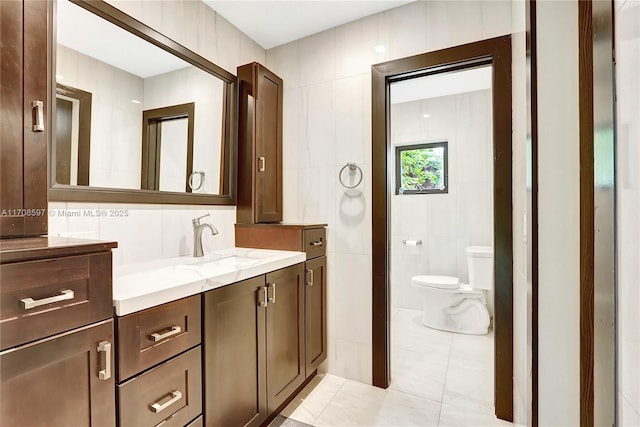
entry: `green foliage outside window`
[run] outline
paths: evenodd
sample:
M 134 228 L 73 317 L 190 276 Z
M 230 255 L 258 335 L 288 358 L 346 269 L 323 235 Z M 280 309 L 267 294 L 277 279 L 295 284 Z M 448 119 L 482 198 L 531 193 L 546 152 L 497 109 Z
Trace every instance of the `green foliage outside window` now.
M 445 148 L 441 143 L 436 146 L 430 147 L 421 146 L 405 147 L 399 147 L 400 161 L 400 194 L 407 191 L 414 192 L 446 191 L 445 172 L 445 157 L 446 153 Z

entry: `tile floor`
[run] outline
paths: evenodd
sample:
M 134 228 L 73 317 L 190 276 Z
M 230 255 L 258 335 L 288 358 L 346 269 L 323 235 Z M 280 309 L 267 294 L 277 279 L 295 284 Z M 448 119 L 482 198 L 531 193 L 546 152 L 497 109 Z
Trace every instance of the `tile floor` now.
M 512 424 L 496 419 L 493 413 L 493 334 L 485 336 L 462 335 L 433 330 L 421 325 L 421 311 L 394 308 L 392 322 L 392 379 L 390 388 L 385 390 L 328 374 L 318 374 L 280 415 L 313 426 L 389 426 L 508 426 Z

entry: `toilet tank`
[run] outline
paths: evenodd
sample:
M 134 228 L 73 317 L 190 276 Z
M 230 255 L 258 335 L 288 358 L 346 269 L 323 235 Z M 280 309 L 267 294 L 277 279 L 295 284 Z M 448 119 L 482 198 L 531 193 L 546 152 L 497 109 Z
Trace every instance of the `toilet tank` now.
M 493 247 L 484 246 L 470 246 L 465 249 L 467 256 L 469 283 L 473 288 L 489 290 L 493 289 L 494 281 Z

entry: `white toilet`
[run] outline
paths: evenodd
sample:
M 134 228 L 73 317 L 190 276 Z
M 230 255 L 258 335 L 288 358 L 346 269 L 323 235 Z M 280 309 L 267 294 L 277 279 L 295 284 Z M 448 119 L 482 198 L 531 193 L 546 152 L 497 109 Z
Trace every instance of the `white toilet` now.
M 480 335 L 487 334 L 490 323 L 491 315 L 487 306 L 487 300 L 493 298 L 493 251 L 492 247 L 476 246 L 466 247 L 469 280 L 470 284 L 462 284 L 457 277 L 427 275 L 411 277 L 411 281 L 418 289 L 422 297 L 424 310 L 423 319 L 423 324 L 431 328 L 459 333 Z

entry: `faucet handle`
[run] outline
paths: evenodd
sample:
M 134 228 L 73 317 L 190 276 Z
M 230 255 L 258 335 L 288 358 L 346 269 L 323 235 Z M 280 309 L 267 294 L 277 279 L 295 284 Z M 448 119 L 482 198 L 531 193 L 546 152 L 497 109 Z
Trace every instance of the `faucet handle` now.
M 208 214 L 203 215 L 199 217 L 192 219 L 193 226 L 194 225 L 200 225 L 200 219 L 210 216 L 209 212 Z

